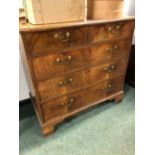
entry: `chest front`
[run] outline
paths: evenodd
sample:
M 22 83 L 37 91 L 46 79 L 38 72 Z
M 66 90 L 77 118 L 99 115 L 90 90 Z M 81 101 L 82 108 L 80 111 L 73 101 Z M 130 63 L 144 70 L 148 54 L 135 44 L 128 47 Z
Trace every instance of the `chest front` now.
M 23 59 L 25 58 L 25 64 L 26 72 L 29 76 L 28 81 L 30 84 L 30 92 L 34 102 L 39 120 L 40 120 L 42 129 L 45 135 L 53 131 L 53 127 L 59 122 L 68 117 L 92 106 L 107 100 L 115 99 L 116 101 L 121 100 L 123 92 L 123 86 L 130 50 L 134 28 L 134 20 L 128 20 L 124 21 L 119 21 L 107 23 L 79 26 L 67 28 L 59 28 L 50 30 L 24 33 L 21 36 L 25 50 L 22 54 Z

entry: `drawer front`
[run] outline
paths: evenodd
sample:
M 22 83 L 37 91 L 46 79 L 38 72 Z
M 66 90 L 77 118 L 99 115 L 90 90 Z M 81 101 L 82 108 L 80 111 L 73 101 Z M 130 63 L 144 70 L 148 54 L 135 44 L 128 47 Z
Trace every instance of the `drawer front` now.
M 125 56 L 123 55 L 128 56 L 130 50 L 131 42 L 130 40 L 126 40 L 122 41 L 113 41 L 105 43 L 98 44 L 91 47 L 90 49 L 89 58 L 90 58 L 89 60 L 91 64 L 94 64 L 102 62 L 106 60 L 114 59 L 116 57 L 123 56 Z
M 42 80 L 48 77 L 55 76 L 72 70 L 75 69 L 83 67 L 89 64 L 91 65 L 101 63 L 114 58 L 118 56 L 122 56 L 123 55 L 128 56 L 128 54 L 130 46 L 130 41 L 112 41 L 112 42 L 101 44 L 95 45 L 90 48 L 87 48 L 79 49 L 71 51 L 67 51 L 60 53 L 52 53 L 52 54 L 34 58 L 33 60 L 33 64 L 35 76 L 37 80 Z
M 120 59 L 112 61 L 111 61 L 107 63 L 97 66 L 90 67 L 90 68 L 79 71 L 74 72 L 66 75 L 53 78 L 38 83 L 38 92 L 41 100 L 43 100 L 49 98 L 55 97 L 66 94 L 81 88 L 86 86 L 100 81 L 104 81 L 110 78 L 112 78 L 116 76 L 124 74 L 127 66 L 127 59 L 122 60 Z
M 90 34 L 90 38 L 89 38 L 91 42 L 98 42 L 106 40 L 118 39 L 123 38 L 131 38 L 132 36 L 134 25 L 134 21 L 124 21 L 122 22 L 118 22 L 105 24 L 103 25 L 91 26 Z
M 56 118 L 74 111 L 84 107 L 88 105 L 101 100 L 108 96 L 110 93 L 107 94 L 108 90 L 113 88 L 113 90 L 113 92 L 111 91 L 113 93 L 116 93 L 121 90 L 122 82 L 123 77 L 122 76 L 114 79 L 113 78 L 113 83 L 109 84 L 109 81 L 104 82 L 90 87 L 86 89 L 84 89 L 75 93 L 70 94 L 54 100 L 42 104 L 42 108 L 45 121 Z M 116 87 L 114 88 L 112 87 Z
M 77 68 L 82 67 L 87 63 L 88 49 L 79 49 L 81 50 L 68 51 L 61 53 L 54 53 L 49 55 L 38 57 L 33 59 L 33 65 L 36 78 L 38 80 L 44 79 L 46 77 L 51 76 Z
M 58 50 L 71 47 L 72 46 L 74 46 L 87 43 L 87 27 L 81 27 L 77 28 L 70 28 L 54 30 L 41 32 L 37 32 L 31 33 L 25 36 L 25 38 L 27 41 L 29 45 L 29 49 L 33 54 L 41 52 L 56 50 Z
M 109 96 L 123 89 L 123 85 L 124 77 L 122 76 L 123 77 L 115 78 L 111 78 L 109 81 L 108 79 L 107 86 L 108 84 L 107 88 L 108 88 L 106 92 L 106 95 Z

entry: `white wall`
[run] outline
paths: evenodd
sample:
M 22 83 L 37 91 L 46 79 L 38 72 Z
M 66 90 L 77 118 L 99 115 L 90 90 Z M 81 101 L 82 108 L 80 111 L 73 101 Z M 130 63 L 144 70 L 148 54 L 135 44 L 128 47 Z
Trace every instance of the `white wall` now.
M 124 13 L 131 16 L 135 16 L 135 0 L 124 0 Z M 132 44 L 135 44 L 135 36 L 134 34 Z
M 19 59 L 19 100 L 23 100 L 29 98 L 29 97 L 28 93 L 29 95 L 28 87 L 26 81 L 24 72 L 23 67 L 20 56 Z M 130 15 L 134 16 L 135 14 L 135 0 L 125 0 L 124 8 L 125 14 L 126 12 L 129 16 Z M 19 3 L 19 7 L 22 7 L 22 0 L 20 0 Z M 133 44 L 135 43 L 134 41 L 134 37 L 133 40 Z
M 19 58 L 19 100 L 23 100 L 29 98 L 29 92 L 25 77 L 25 76 L 22 63 L 21 58 L 20 56 Z
M 19 58 L 19 99 L 20 101 L 25 99 L 29 98 L 29 92 L 25 76 L 23 68 L 23 64 L 22 63 L 20 55 Z M 19 6 L 20 8 L 23 7 L 22 2 L 22 0 L 19 1 Z

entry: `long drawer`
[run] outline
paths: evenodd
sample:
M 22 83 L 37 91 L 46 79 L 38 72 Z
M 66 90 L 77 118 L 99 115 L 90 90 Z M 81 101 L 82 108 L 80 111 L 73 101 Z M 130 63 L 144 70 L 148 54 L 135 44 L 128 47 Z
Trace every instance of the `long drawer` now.
M 123 76 L 116 78 L 104 82 L 87 88 L 77 92 L 69 94 L 59 98 L 46 102 L 42 104 L 42 109 L 44 117 L 44 120 L 47 121 L 51 119 L 54 119 L 61 116 L 77 110 L 95 102 L 97 102 L 108 96 L 118 92 L 121 91 L 122 87 L 123 77 Z
M 129 38 L 131 39 L 133 33 L 134 21 L 120 21 L 122 22 L 117 22 L 113 23 L 103 24 L 92 26 L 90 28 L 89 41 L 92 42 L 98 42 L 102 41 L 115 39 L 116 40 L 125 38 Z
M 105 42 L 107 43 L 93 45 L 92 47 L 88 48 L 79 49 L 71 51 L 67 51 L 60 53 L 58 53 L 58 52 L 43 56 L 34 58 L 33 61 L 33 66 L 35 74 L 37 80 L 41 80 L 46 78 L 47 77 L 58 75 L 63 72 L 67 72 L 74 69 L 83 67 L 87 65 L 92 65 L 104 62 L 105 61 L 112 60 L 117 57 L 125 55 L 128 56 L 130 45 L 130 41 L 126 40 L 122 41 L 117 41 Z
M 100 81 L 104 81 L 110 78 L 112 78 L 119 75 L 124 74 L 127 66 L 127 59 L 123 58 L 122 59 L 118 59 L 111 61 L 108 62 L 98 66 L 89 67 L 89 68 L 78 71 L 68 74 L 52 78 L 44 81 L 38 82 L 37 86 L 38 88 L 38 92 L 41 100 L 52 98 L 69 93 L 86 86 Z

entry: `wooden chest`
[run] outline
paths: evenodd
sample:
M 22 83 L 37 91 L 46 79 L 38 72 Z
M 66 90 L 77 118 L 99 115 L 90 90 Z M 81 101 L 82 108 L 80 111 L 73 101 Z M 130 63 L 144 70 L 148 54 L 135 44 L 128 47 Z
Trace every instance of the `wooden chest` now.
M 40 25 L 35 26 L 28 23 L 23 23 L 23 20 L 20 20 L 20 41 L 21 48 L 20 50 L 30 91 L 30 93 L 38 118 L 40 122 L 43 134 L 47 135 L 53 131 L 56 124 L 64 120 L 64 119 L 90 107 L 108 100 L 114 100 L 117 102 L 121 100 L 123 95 L 123 84 L 127 66 L 134 28 L 134 17 L 123 18 L 119 20 L 103 21 L 90 21 L 74 23 Z

